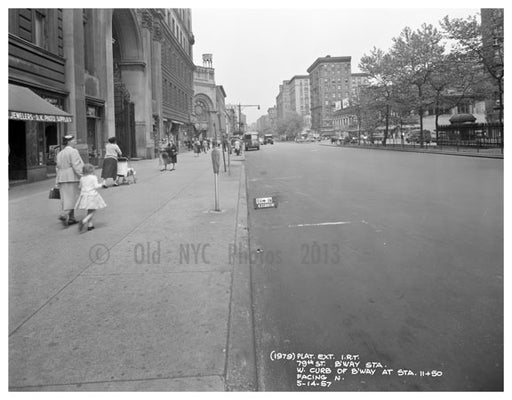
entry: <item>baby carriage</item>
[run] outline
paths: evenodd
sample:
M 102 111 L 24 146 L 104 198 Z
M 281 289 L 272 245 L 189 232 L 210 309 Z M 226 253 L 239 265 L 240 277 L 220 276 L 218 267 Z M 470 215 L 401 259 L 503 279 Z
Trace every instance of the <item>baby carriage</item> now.
M 118 184 L 130 184 L 130 180 L 132 183 L 136 183 L 136 176 L 135 178 L 136 173 L 134 169 L 129 166 L 128 158 L 123 157 L 119 157 L 118 160 L 117 170 Z

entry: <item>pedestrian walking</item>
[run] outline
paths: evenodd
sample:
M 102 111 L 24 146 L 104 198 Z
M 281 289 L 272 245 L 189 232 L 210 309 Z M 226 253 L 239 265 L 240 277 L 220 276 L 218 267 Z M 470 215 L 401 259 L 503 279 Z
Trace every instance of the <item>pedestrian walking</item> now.
M 201 144 L 198 138 L 197 137 L 194 143 L 194 148 L 195 156 L 198 157 L 200 152 L 201 152 Z
M 206 155 L 207 151 L 207 140 L 205 139 L 203 139 L 202 143 L 203 151 Z
M 167 166 L 170 162 L 169 152 L 170 146 L 169 140 L 165 140 L 163 148 L 162 146 L 160 150 L 160 154 L 161 166 L 160 171 L 164 171 L 167 170 Z
M 174 142 L 174 141 L 170 140 L 164 150 L 161 154 L 163 165 L 163 169 L 160 170 L 163 171 L 167 170 L 167 165 L 169 164 L 173 164 L 169 171 L 173 171 L 175 169 L 175 165 L 177 161 L 177 148 Z
M 177 147 L 174 141 L 172 141 L 170 145 L 168 150 L 169 152 L 170 163 L 172 164 L 172 168 L 171 171 L 174 170 L 175 170 L 175 166 L 177 162 L 177 156 L 178 152 Z
M 90 164 L 85 164 L 83 167 L 83 175 L 80 180 L 80 184 L 79 184 L 81 191 L 75 206 L 76 209 L 80 209 L 87 210 L 87 216 L 78 223 L 79 231 L 80 233 L 87 224 L 87 231 L 95 229 L 92 220 L 96 210 L 107 207 L 103 199 L 97 191 L 97 189 L 104 186 L 98 182 L 98 178 L 94 174 L 94 166 Z
M 159 143 L 158 154 L 158 168 L 162 171 L 164 170 L 165 164 L 166 148 L 168 143 L 167 139 L 163 138 L 164 139 L 160 139 Z
M 103 179 L 103 187 L 108 189 L 107 183 L 108 179 L 112 178 L 113 182 L 113 186 L 119 186 L 117 179 L 117 171 L 118 159 L 122 154 L 121 150 L 118 145 L 115 137 L 110 137 L 106 145 L 105 152 L 105 157 L 103 162 L 103 166 L 101 176 Z
M 82 171 L 84 163 L 78 151 L 73 147 L 77 144 L 73 135 L 65 135 L 62 141 L 65 148 L 57 154 L 56 161 L 56 185 L 60 188 L 61 204 L 63 213 L 59 217 L 65 227 L 66 226 L 77 223 L 74 214 L 74 207 L 79 194 L 79 182 L 82 175 Z
M 236 140 L 234 146 L 236 155 L 238 156 L 240 155 L 241 145 L 240 141 L 238 140 Z

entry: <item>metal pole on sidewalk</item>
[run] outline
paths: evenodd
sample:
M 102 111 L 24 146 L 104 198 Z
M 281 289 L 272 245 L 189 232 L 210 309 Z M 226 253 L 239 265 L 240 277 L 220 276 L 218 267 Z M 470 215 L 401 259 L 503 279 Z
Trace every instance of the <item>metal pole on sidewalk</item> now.
M 218 178 L 219 171 L 220 165 L 220 152 L 217 146 L 217 143 L 215 143 L 211 154 L 213 168 L 214 176 L 214 180 L 215 202 L 215 206 L 214 211 L 220 211 L 219 201 Z
M 219 199 L 218 180 L 218 173 L 215 173 L 214 176 L 215 195 L 215 206 L 214 210 L 216 211 L 220 211 L 219 203 Z
M 227 152 L 228 150 L 228 175 L 232 175 L 230 173 L 230 159 L 231 149 L 231 145 L 228 139 Z

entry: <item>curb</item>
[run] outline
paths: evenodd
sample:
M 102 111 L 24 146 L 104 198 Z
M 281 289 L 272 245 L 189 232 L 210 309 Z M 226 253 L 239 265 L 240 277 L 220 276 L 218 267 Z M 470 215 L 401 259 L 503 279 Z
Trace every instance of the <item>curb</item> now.
M 230 303 L 226 368 L 226 391 L 257 391 L 257 380 L 255 346 L 252 301 L 252 289 L 250 263 L 247 257 L 241 257 L 236 255 L 249 254 L 248 216 L 245 167 L 243 163 L 241 171 L 235 232 L 235 245 L 232 278 L 232 293 Z
M 407 149 L 388 147 L 377 147 L 355 146 L 343 146 L 324 144 L 320 144 L 321 146 L 341 148 L 367 149 L 370 150 L 380 150 L 391 151 L 408 152 L 428 154 L 437 154 L 458 156 L 462 156 L 480 158 L 504 159 L 504 155 L 482 154 L 480 153 L 462 152 L 434 151 L 426 150 L 428 151 L 417 149 Z

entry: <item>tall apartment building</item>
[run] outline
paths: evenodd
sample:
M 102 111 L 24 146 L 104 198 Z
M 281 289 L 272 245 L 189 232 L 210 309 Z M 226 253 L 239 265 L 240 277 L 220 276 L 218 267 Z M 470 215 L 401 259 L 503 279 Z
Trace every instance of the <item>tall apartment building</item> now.
M 337 109 L 341 108 L 343 103 L 347 103 L 351 95 L 351 56 L 333 57 L 329 56 L 318 58 L 307 70 L 310 80 L 311 112 L 311 118 L 312 130 L 320 134 L 333 132 L 333 112 Z
M 357 100 L 359 97 L 360 92 L 362 87 L 369 85 L 369 75 L 365 73 L 352 73 L 351 76 L 351 99 Z
M 287 110 L 290 110 L 290 98 L 289 81 L 285 80 L 282 85 L 279 86 L 279 92 L 276 98 L 276 114 L 277 120 L 283 120 L 285 116 Z
M 311 129 L 310 94 L 310 90 L 309 75 L 296 75 L 289 80 L 288 86 L 290 102 L 290 110 L 294 111 L 298 114 L 303 117 L 305 129 Z
M 267 113 L 269 118 L 270 128 L 275 132 L 277 128 L 276 115 L 276 106 L 274 106 L 267 109 Z
M 9 180 L 40 180 L 55 172 L 55 155 L 65 134 L 73 134 L 77 139 L 77 147 L 83 159 L 94 164 L 101 164 L 107 139 L 116 136 L 124 154 L 129 157 L 150 158 L 155 156 L 156 144 L 161 136 L 171 132 L 178 138 L 189 130 L 193 93 L 192 74 L 194 70 L 192 48 L 194 41 L 191 25 L 191 11 L 187 9 L 9 9 L 8 41 L 9 45 L 9 101 Z M 40 106 L 46 112 L 40 113 Z

